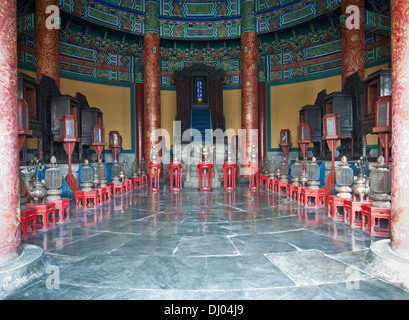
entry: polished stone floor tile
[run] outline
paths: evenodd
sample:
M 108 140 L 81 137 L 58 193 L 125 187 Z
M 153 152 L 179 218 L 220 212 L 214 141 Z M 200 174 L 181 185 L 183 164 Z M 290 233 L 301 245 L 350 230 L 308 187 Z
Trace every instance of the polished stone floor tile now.
M 246 290 L 247 299 L 256 300 L 335 300 L 328 294 L 322 290 L 318 287 L 313 285 L 307 286 L 297 286 L 281 288 L 257 289 Z
M 344 282 L 346 287 L 350 283 L 371 277 L 370 276 L 348 265 L 329 257 L 322 252 L 315 250 L 310 250 L 306 251 L 298 251 L 282 253 L 274 253 L 266 254 L 266 257 L 275 265 L 279 268 L 298 285 L 306 286 L 307 285 L 314 285 L 330 283 Z
M 224 257 L 207 257 L 207 275 L 208 281 L 206 287 L 210 289 L 222 290 L 228 288 L 233 289 L 268 288 L 286 286 L 292 286 L 296 284 L 281 270 L 273 264 L 264 256 L 228 256 Z
M 314 249 L 319 250 L 326 253 L 333 253 L 356 250 L 361 250 L 365 248 L 359 245 L 354 245 L 349 242 L 344 241 L 325 235 L 320 234 L 314 231 L 308 230 L 296 230 L 294 231 L 284 232 L 279 235 L 280 239 L 287 242 L 292 245 L 303 250 Z
M 157 289 L 170 290 L 201 290 L 206 288 L 207 276 L 207 257 L 187 257 L 165 256 L 149 256 L 139 267 L 135 269 L 133 275 L 125 279 L 129 286 L 137 288 L 159 290 Z
M 135 274 L 138 267 L 144 263 L 149 256 L 139 255 L 133 256 L 121 254 L 122 252 L 112 251 L 114 252 L 106 253 L 92 254 L 67 268 L 60 270 L 60 283 L 67 284 L 94 287 L 103 287 L 115 289 L 120 288 L 134 288 L 131 282 L 137 275 Z
M 216 189 L 211 192 L 200 192 L 195 189 L 185 189 L 181 192 L 170 192 L 166 185 L 158 192 L 149 192 L 147 188 L 136 190 L 124 197 L 119 197 L 95 210 L 77 210 L 71 206 L 71 219 L 23 242 L 43 248 L 48 265 L 47 272 L 37 281 L 14 293 L 7 299 L 20 300 L 50 300 L 54 299 L 105 300 L 290 300 L 409 299 L 409 293 L 399 288 L 380 280 L 367 268 L 364 260 L 370 244 L 379 239 L 347 226 L 342 222 L 333 221 L 327 217 L 325 208 L 308 209 L 265 190 L 249 191 L 247 185 L 240 185 L 235 192 L 226 192 L 222 189 Z M 57 284 L 58 289 L 48 284 Z
M 339 283 L 320 285 L 318 287 L 336 300 L 409 300 L 408 292 L 375 278 L 359 280 L 343 283 Z
M 57 246 L 53 249 L 48 250 L 48 252 L 53 253 L 57 253 L 63 255 L 68 255 L 82 257 L 86 257 L 98 253 L 106 253 L 115 249 L 122 245 L 130 239 L 133 235 L 125 234 L 121 234 L 109 232 L 100 232 L 100 233 L 78 240 L 74 241 L 63 246 Z
M 229 236 L 230 241 L 231 241 L 240 255 L 262 255 L 267 253 L 280 252 L 284 252 L 297 250 L 295 247 L 286 242 L 285 242 L 274 236 L 274 234 L 256 234 L 252 235 L 243 235 Z
M 198 237 L 188 236 L 183 236 L 179 241 L 179 242 L 173 253 L 174 256 L 224 256 L 237 255 L 239 254 L 231 242 L 227 237 L 217 236 L 202 236 Z
M 45 281 L 39 281 L 23 289 L 23 290 L 12 296 L 7 298 L 9 300 L 87 300 L 89 299 L 100 290 L 98 287 L 87 287 L 72 285 L 58 284 L 60 285 L 49 290 Z

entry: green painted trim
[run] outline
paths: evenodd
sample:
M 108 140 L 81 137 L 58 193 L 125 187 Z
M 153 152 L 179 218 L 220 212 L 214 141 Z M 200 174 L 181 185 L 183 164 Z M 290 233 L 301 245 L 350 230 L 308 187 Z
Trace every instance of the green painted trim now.
M 241 85 L 238 85 L 234 86 L 223 86 L 223 90 L 233 90 L 242 89 Z
M 310 81 L 312 80 L 316 80 L 338 76 L 342 74 L 340 70 L 338 71 L 330 72 L 325 74 L 313 75 L 309 77 L 303 77 L 299 79 L 292 79 L 276 81 L 269 81 L 269 84 L 272 85 L 280 85 L 297 83 Z
M 33 72 L 36 72 L 36 67 L 31 66 L 20 63 L 18 63 L 18 68 L 21 69 Z
M 162 91 L 176 91 L 176 87 L 169 87 L 161 86 L 160 89 Z

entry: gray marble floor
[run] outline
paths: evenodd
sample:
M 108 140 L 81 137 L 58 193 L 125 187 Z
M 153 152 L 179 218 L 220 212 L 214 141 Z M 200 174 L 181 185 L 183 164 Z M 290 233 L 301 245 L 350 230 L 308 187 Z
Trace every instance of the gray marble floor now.
M 189 189 L 173 194 L 165 185 L 158 193 L 152 193 L 147 190 L 137 190 L 95 210 L 83 211 L 71 209 L 71 220 L 25 241 L 43 248 L 48 264 L 46 275 L 7 298 L 11 300 L 59 300 L 74 299 L 78 300 L 121 299 L 202 300 L 211 299 L 234 300 L 250 299 L 269 300 L 289 299 L 294 300 L 384 300 L 409 299 L 409 293 L 375 277 L 363 262 L 370 244 L 381 239 L 369 236 L 340 222 L 335 222 L 327 218 L 324 208 L 308 210 L 272 193 L 263 190 L 252 192 L 245 186 L 239 186 L 235 192 L 225 192 L 221 189 L 205 192 Z

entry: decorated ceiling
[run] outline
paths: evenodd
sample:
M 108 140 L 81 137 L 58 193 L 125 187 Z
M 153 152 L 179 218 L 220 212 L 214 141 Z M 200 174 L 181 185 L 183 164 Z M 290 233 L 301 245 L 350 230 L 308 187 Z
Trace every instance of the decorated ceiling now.
M 240 37 L 242 20 L 241 0 L 160 0 L 159 5 L 159 30 L 161 38 L 172 39 L 182 39 L 186 40 L 193 39 L 230 39 Z M 114 29 L 134 34 L 144 34 L 144 26 L 145 0 L 60 0 L 60 5 L 62 10 L 86 20 Z M 341 6 L 341 0 L 255 0 L 255 16 L 257 33 L 262 34 L 277 30 L 307 21 L 321 15 L 332 11 Z
M 254 12 L 256 24 L 255 28 L 259 36 L 259 78 L 271 82 L 282 83 L 332 75 L 341 72 L 341 29 L 340 24 L 341 0 L 255 0 Z M 60 34 L 61 74 L 96 80 L 127 82 L 143 81 L 142 63 L 144 24 L 144 16 L 147 9 L 145 0 L 59 0 L 61 10 L 62 26 Z M 159 22 L 158 31 L 161 37 L 161 87 L 174 87 L 172 76 L 174 72 L 195 61 L 205 62 L 215 67 L 226 71 L 225 86 L 240 86 L 241 80 L 240 39 L 243 14 L 240 0 L 158 0 Z M 366 58 L 367 65 L 387 62 L 390 58 L 390 25 L 389 0 L 365 0 Z M 35 0 L 18 0 L 19 62 L 22 67 L 35 68 Z

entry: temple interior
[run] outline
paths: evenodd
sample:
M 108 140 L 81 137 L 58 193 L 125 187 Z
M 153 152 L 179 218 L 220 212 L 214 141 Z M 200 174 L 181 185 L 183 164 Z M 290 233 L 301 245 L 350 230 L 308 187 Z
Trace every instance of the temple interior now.
M 397 0 L 13 0 L 0 3 L 0 42 L 0 57 L 1 95 L 0 142 L 0 300 L 404 300 L 409 299 L 409 206 L 408 181 L 409 61 L 406 52 L 409 42 L 408 2 Z

